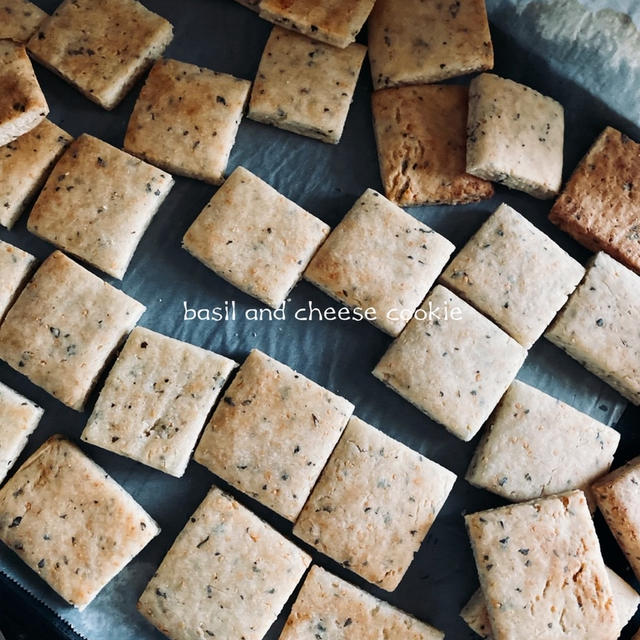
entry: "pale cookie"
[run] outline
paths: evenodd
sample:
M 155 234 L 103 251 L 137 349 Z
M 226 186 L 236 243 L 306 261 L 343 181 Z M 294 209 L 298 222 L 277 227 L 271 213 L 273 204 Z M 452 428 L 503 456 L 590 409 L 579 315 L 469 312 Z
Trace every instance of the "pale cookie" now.
M 27 227 L 29 231 L 116 278 L 123 278 L 139 242 L 158 209 L 173 186 L 173 178 L 160 170 L 88 134 L 83 134 L 72 143 L 53 169 L 29 216 Z
M 45 119 L 33 129 L 0 149 L 0 224 L 11 229 L 21 215 L 40 190 L 55 163 L 60 157 L 72 139 L 66 132 L 47 119 Z
M 61 436 L 54 436 L 42 445 L 20 468 L 0 491 L 0 539 L 64 599 L 82 611 L 91 602 L 100 590 L 134 558 L 160 531 L 157 525 L 126 491 L 75 446 Z
M 35 266 L 35 257 L 13 245 L 0 240 L 0 322 L 1 322 L 18 295 Z
M 0 39 L 9 39 L 19 43 L 25 43 L 31 37 L 47 14 L 41 9 L 31 2 L 27 0 L 0 0 L 0 14 L 2 17 L 2 23 L 0 23 Z
M 38 82 L 24 47 L 9 40 L 0 40 L 0 148 L 28 132 L 38 125 L 49 112 L 49 108 Z
M 249 295 L 274 308 L 279 307 L 297 282 L 314 254 L 331 229 L 323 222 L 280 194 L 264 181 L 242 167 L 238 167 L 216 193 L 183 237 L 183 247 L 218 275 Z
M 341 137 L 366 50 L 364 46 L 355 43 L 342 50 L 275 26 L 272 31 L 264 50 L 252 91 L 248 117 L 286 130 L 337 145 Z
M 491 624 L 481 587 L 473 593 L 469 600 L 464 606 L 460 612 L 460 616 L 469 627 L 473 631 L 484 640 L 493 640 Z
M 403 206 L 429 204 L 462 204 L 492 197 L 494 190 L 490 183 L 466 172 L 466 130 L 468 89 L 462 86 L 446 85 L 433 85 L 395 88 L 376 91 L 372 97 L 373 120 L 382 182 L 387 198 Z
M 0 359 L 71 408 L 81 411 L 98 377 L 112 356 L 145 310 L 144 306 L 83 268 L 60 252 L 56 251 L 44 261 L 11 308 L 0 328 Z
M 27 444 L 28 438 L 35 430 L 38 425 L 43 413 L 43 409 L 0 382 L 0 485 L 4 480 L 6 476 Z
M 431 83 L 457 76 L 493 68 L 494 56 L 486 9 L 485 0 L 463 0 L 453 1 L 431 0 L 377 0 L 368 22 L 368 32 L 371 68 L 374 89 L 403 85 L 414 85 Z
M 213 487 L 177 538 L 140 598 L 138 608 L 147 619 L 171 640 L 191 640 L 195 638 L 262 640 L 296 587 L 310 563 L 310 557 L 296 546 L 226 494 Z
M 215 353 L 157 333 L 143 327 L 135 327 L 111 370 L 81 437 L 86 441 L 178 477 L 184 474 L 199 435 L 214 404 L 229 375 L 236 365 L 233 361 Z
M 615 572 L 607 567 L 607 572 L 613 596 L 615 608 L 619 622 L 620 632 L 634 616 L 640 605 L 640 596 L 634 587 L 629 584 Z
M 135 0 L 65 0 L 52 15 L 44 20 L 28 43 L 29 52 L 35 59 L 78 89 L 83 95 L 106 109 L 112 109 L 118 104 L 140 76 L 162 53 L 173 37 L 173 27 L 168 21 L 147 9 Z
M 456 256 L 441 276 L 441 282 L 491 319 L 526 348 L 530 348 L 544 332 L 586 273 L 584 267 L 520 214 L 506 204 L 501 204 Z
M 638 319 L 640 315 L 640 277 L 601 251 L 591 261 L 584 280 L 578 287 L 545 335 L 553 343 L 564 350 L 590 371 L 601 378 L 634 404 L 640 404 L 640 334 L 638 330 Z
M 353 42 L 372 10 L 375 0 L 324 0 L 320 3 L 316 0 L 260 0 L 259 5 L 259 12 L 261 17 L 285 28 L 302 33 L 312 38 L 343 49 Z
M 364 640 L 441 640 L 445 637 L 443 633 L 337 577 L 317 566 L 312 566 L 294 604 L 279 640 Z
M 596 482 L 592 487 L 598 506 L 636 575 L 640 578 L 640 457 L 638 457 Z
M 354 205 L 320 248 L 305 271 L 304 277 L 332 297 L 352 308 L 375 309 L 374 325 L 394 337 L 402 331 L 410 316 L 420 304 L 444 267 L 455 247 L 452 243 L 372 189 L 368 189 Z
M 621 631 L 635 614 L 640 603 L 640 596 L 635 589 L 608 567 L 606 567 L 612 592 L 615 607 L 618 617 L 619 624 Z M 493 640 L 491 625 L 482 590 L 478 589 L 459 614 L 472 630 L 486 640 Z
M 615 640 L 620 628 L 612 591 L 585 496 L 580 490 L 568 493 L 472 514 L 465 517 L 494 640 L 509 640 L 524 637 L 542 640 L 557 640 L 560 636 L 578 640 Z
M 391 345 L 373 371 L 373 375 L 430 417 L 444 426 L 455 436 L 466 441 L 471 440 L 491 413 L 516 375 L 528 352 L 489 320 L 444 287 L 436 285 L 405 329 Z
M 603 250 L 630 268 L 640 273 L 640 180 L 640 145 L 612 127 L 607 127 L 599 137 L 575 170 L 560 196 L 555 203 L 549 215 L 550 220 L 582 244 L 593 251 Z
M 251 82 L 190 64 L 169 59 L 161 59 L 153 66 L 142 89 L 130 118 L 124 143 L 125 150 L 167 171 L 221 185 L 248 96 Z
M 522 84 L 490 74 L 483 74 L 470 81 L 466 168 L 469 173 L 527 193 L 535 198 L 548 199 L 554 197 L 560 191 L 562 176 L 564 136 L 564 109 L 559 103 Z
M 486 432 L 479 444 L 467 472 L 466 479 L 475 486 L 485 489 L 514 502 L 519 502 L 574 489 L 582 489 L 588 494 L 593 481 L 608 472 L 620 440 L 618 432 L 535 388 L 516 380 L 510 386 L 488 423 Z
M 399 584 L 452 489 L 456 476 L 448 470 L 353 416 L 328 462 L 294 527 L 295 535 L 368 581 L 388 591 L 393 591 Z
M 224 395 L 205 430 L 195 454 L 195 460 L 232 485 L 291 521 L 295 521 L 341 435 L 354 408 L 352 404 L 258 350 L 252 350 Z

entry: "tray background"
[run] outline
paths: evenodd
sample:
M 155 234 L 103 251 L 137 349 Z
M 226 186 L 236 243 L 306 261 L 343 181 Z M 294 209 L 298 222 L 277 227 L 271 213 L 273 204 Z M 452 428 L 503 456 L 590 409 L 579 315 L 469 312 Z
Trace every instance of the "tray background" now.
M 194 307 L 214 307 L 226 300 L 236 300 L 240 311 L 261 306 L 207 270 L 179 247 L 182 235 L 215 191 L 212 186 L 180 177 L 142 240 L 123 283 L 116 284 L 149 307 L 140 324 L 242 361 L 251 347 L 257 347 L 354 402 L 357 415 L 459 474 L 460 479 L 401 585 L 392 595 L 379 590 L 317 553 L 311 553 L 318 564 L 447 632 L 447 638 L 475 638 L 457 614 L 477 586 L 473 561 L 460 512 L 504 504 L 497 496 L 473 488 L 462 479 L 476 444 L 460 442 L 373 378 L 370 373 L 391 339 L 365 322 L 238 321 L 225 323 L 183 322 L 182 300 Z M 246 496 L 236 492 L 194 462 L 180 481 L 95 447 L 80 445 L 137 499 L 161 525 L 163 531 L 102 593 L 83 614 L 69 608 L 7 549 L 0 546 L 0 570 L 17 581 L 43 604 L 35 607 L 51 619 L 60 616 L 90 640 L 123 639 L 158 640 L 164 637 L 135 612 L 135 600 L 186 521 L 214 481 L 290 538 L 291 525 Z M 334 227 L 366 187 L 381 188 L 371 121 L 369 67 L 365 62 L 341 144 L 335 147 L 243 119 L 228 171 L 241 163 L 286 195 Z M 174 23 L 176 36 L 165 55 L 252 80 L 271 26 L 231 0 L 145 0 L 145 4 Z M 640 132 L 621 112 L 608 106 L 603 97 L 559 73 L 549 51 L 528 46 L 512 34 L 523 28 L 519 21 L 511 31 L 492 23 L 497 72 L 557 98 L 566 108 L 565 174 L 569 173 L 605 124 L 613 124 L 638 140 Z M 626 406 L 619 395 L 543 339 L 535 345 L 518 377 L 612 425 Z M 582 262 L 589 254 L 547 221 L 548 204 L 498 187 L 493 200 L 461 207 L 418 207 L 409 211 L 461 247 L 502 200 L 520 211 Z M 130 112 L 141 87 L 141 81 L 114 112 L 105 112 L 41 66 L 34 65 L 51 108 L 50 118 L 75 136 L 85 131 L 121 147 Z M 88 416 L 68 409 L 0 362 L 0 379 L 46 408 L 44 418 L 19 463 L 53 433 L 64 433 L 77 441 Z M 27 232 L 25 215 L 11 232 L 0 228 L 0 237 L 45 259 L 53 248 Z M 623 436 L 616 465 L 640 453 L 638 410 L 632 410 L 619 426 Z M 312 303 L 322 309 L 338 305 L 307 283 L 300 283 L 291 293 L 290 310 Z M 600 516 L 596 517 L 607 563 L 631 581 L 631 574 Z M 29 617 L 34 606 L 19 591 L 16 597 Z M 289 607 L 266 638 L 276 640 Z M 58 2 L 43 0 L 37 3 L 50 12 Z

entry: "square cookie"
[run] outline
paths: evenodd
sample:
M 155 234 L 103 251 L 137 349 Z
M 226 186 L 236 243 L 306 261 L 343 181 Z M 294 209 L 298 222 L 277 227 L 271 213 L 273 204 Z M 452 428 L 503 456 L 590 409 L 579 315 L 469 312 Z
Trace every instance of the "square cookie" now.
M 560 190 L 562 177 L 564 134 L 564 109 L 558 102 L 514 81 L 485 73 L 471 80 L 469 92 L 466 168 L 469 173 L 527 193 L 535 198 L 546 199 L 554 197 Z
M 264 50 L 252 91 L 248 117 L 289 131 L 334 144 L 340 141 L 360 70 L 367 48 L 355 43 L 341 49 L 309 39 L 305 36 L 275 26 L 272 31 Z
M 615 608 L 618 618 L 620 632 L 635 614 L 640 602 L 640 596 L 635 589 L 608 567 L 605 568 L 609 579 Z M 486 640 L 492 640 L 492 630 L 487 609 L 481 589 L 478 589 L 459 614 L 472 630 Z
M 295 535 L 376 586 L 391 592 L 398 586 L 449 494 L 456 479 L 455 474 L 374 428 L 353 415 L 294 527 Z
M 72 139 L 70 135 L 49 120 L 45 118 L 41 123 L 24 135 L 0 148 L 0 224 L 11 229 L 22 213 L 40 190 L 55 163 L 60 157 Z
M 368 189 L 331 233 L 314 257 L 305 272 L 305 278 L 335 299 L 351 307 L 375 309 L 374 325 L 394 337 L 402 331 L 410 316 L 421 303 L 455 248 L 452 243 L 372 189 Z
M 603 250 L 630 268 L 640 273 L 640 184 L 637 179 L 640 174 L 640 145 L 616 129 L 607 126 L 575 170 L 560 196 L 554 204 L 549 216 L 550 220 L 586 247 L 594 251 Z
M 635 616 L 637 610 L 640 604 L 640 596 L 634 587 L 629 584 L 610 568 L 606 567 L 613 596 L 614 604 L 618 619 L 619 625 L 620 633 L 631 619 Z
M 318 640 L 319 637 L 343 640 L 358 640 L 382 638 L 386 640 L 441 640 L 445 637 L 443 633 L 324 570 L 314 565 L 309 572 L 295 602 L 279 640 Z
M 224 395 L 205 430 L 195 454 L 195 460 L 232 485 L 291 521 L 295 521 L 341 435 L 354 408 L 352 404 L 258 350 L 252 350 Z
M 4 146 L 32 129 L 43 120 L 49 112 L 49 108 L 40 87 L 24 47 L 9 40 L 0 40 L 0 146 Z
M 82 134 L 69 147 L 54 168 L 32 209 L 27 224 L 28 230 L 115 278 L 123 278 L 139 242 L 158 209 L 173 186 L 173 178 L 160 170 L 88 134 Z
M 170 23 L 134 0 L 65 0 L 54 13 L 43 21 L 28 43 L 28 49 L 35 59 L 78 89 L 83 95 L 106 109 L 114 108 L 144 71 L 160 56 L 173 37 L 173 29 Z
M 481 587 L 474 592 L 474 593 L 460 612 L 460 616 L 469 627 L 473 631 L 484 640 L 493 640 L 491 624 Z
M 493 68 L 494 56 L 486 9 L 485 0 L 462 0 L 455 2 L 445 2 L 437 0 L 377 0 L 368 22 L 368 36 L 371 68 L 374 89 L 403 85 L 415 85 L 432 83 L 453 77 Z
M 506 204 L 501 204 L 456 256 L 441 276 L 442 283 L 459 295 L 488 317 L 526 348 L 530 348 L 544 332 L 585 274 L 585 268 L 524 217 Z
M 157 333 L 142 327 L 136 327 L 131 333 L 111 370 L 82 435 L 83 440 L 178 477 L 184 474 L 197 440 L 216 399 L 236 364 L 223 356 Z
M 221 277 L 247 294 L 274 308 L 279 307 L 300 278 L 309 262 L 330 231 L 329 226 L 280 194 L 264 181 L 242 167 L 238 167 L 216 193 L 188 230 L 183 239 L 183 246 L 186 250 Z
M 43 409 L 0 382 L 0 485 L 4 480 L 7 474 L 27 444 L 28 438 L 36 429 L 43 414 Z
M 17 297 L 33 269 L 35 264 L 35 257 L 13 245 L 0 240 L 0 323 Z
M 638 330 L 638 319 L 640 315 L 640 277 L 601 251 L 590 261 L 585 278 L 573 294 L 545 335 L 553 343 L 565 351 L 590 371 L 601 378 L 634 404 L 640 405 L 640 334 Z
M 10 310 L 0 328 L 0 358 L 69 407 L 81 411 L 98 377 L 115 351 L 119 347 L 145 310 L 144 306 L 83 268 L 57 250 L 44 261 Z
M 591 482 L 608 472 L 620 440 L 620 433 L 535 388 L 516 380 L 512 383 L 489 421 L 486 432 L 478 446 L 465 477 L 473 485 L 485 489 L 514 502 L 519 502 L 574 489 L 581 489 L 588 493 Z
M 106 584 L 128 564 L 160 531 L 157 525 L 126 491 L 75 446 L 61 436 L 54 436 L 42 445 L 20 468 L 0 491 L 0 539 L 63 598 L 82 611 Z
M 465 519 L 495 640 L 510 640 L 523 637 L 544 640 L 556 640 L 561 636 L 574 640 L 615 639 L 620 629 L 608 575 L 602 557 L 599 543 L 584 494 L 580 490 L 525 503 L 469 514 Z
M 324 0 L 320 3 L 315 0 L 261 0 L 259 4 L 259 11 L 261 17 L 288 29 L 299 32 L 315 39 L 340 48 L 345 48 L 354 41 L 369 15 L 373 7 L 375 0 Z
M 139 600 L 138 609 L 147 619 L 171 640 L 190 640 L 194 638 L 261 640 L 275 620 L 310 564 L 310 557 L 288 540 L 226 494 L 213 487 L 177 538 Z
M 251 82 L 190 64 L 170 59 L 161 59 L 153 66 L 141 91 L 128 124 L 124 145 L 125 150 L 172 173 L 202 180 L 214 184 L 222 183 L 230 154 L 248 97 Z
M 471 440 L 491 413 L 516 375 L 527 355 L 527 351 L 484 316 L 445 288 L 437 284 L 401 334 L 391 345 L 373 371 L 373 375 L 430 417 L 444 426 L 455 436 L 466 441 Z
M 493 187 L 489 182 L 466 173 L 466 129 L 468 88 L 451 85 L 445 86 L 433 85 L 386 89 L 374 92 L 372 98 L 373 119 L 381 176 L 386 196 L 392 201 L 404 206 L 428 204 L 463 204 L 488 198 L 493 195 Z
M 640 457 L 637 457 L 603 478 L 595 482 L 592 488 L 599 508 L 613 534 L 624 553 L 636 576 L 640 578 Z
M 3 19 L 0 25 L 0 39 L 9 39 L 19 43 L 25 43 L 31 37 L 47 14 L 41 9 L 31 2 L 27 0 L 0 0 L 0 13 Z

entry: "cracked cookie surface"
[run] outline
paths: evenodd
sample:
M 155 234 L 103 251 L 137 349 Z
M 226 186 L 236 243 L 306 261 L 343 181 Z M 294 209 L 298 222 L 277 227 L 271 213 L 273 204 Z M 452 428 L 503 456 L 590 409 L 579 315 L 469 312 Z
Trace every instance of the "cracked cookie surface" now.
M 485 180 L 466 173 L 466 131 L 468 91 L 466 87 L 450 85 L 429 85 L 384 89 L 373 93 L 372 100 L 373 118 L 381 176 L 386 195 L 392 201 L 403 206 L 427 204 L 463 204 L 488 198 L 493 195 L 493 185 Z

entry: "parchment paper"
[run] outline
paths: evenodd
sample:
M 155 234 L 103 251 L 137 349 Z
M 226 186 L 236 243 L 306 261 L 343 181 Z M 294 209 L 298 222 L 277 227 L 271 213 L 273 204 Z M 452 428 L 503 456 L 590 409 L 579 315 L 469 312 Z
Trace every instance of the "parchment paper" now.
M 210 308 L 235 299 L 239 315 L 260 304 L 228 285 L 179 248 L 182 235 L 215 191 L 212 186 L 181 178 L 145 234 L 121 287 L 149 307 L 140 324 L 242 361 L 252 346 L 263 350 L 355 403 L 358 416 L 456 472 L 461 477 L 402 583 L 392 595 L 378 590 L 314 551 L 315 562 L 443 630 L 449 638 L 474 638 L 457 614 L 478 584 L 461 513 L 502 504 L 494 495 L 472 488 L 462 479 L 475 446 L 455 439 L 372 377 L 370 372 L 391 340 L 366 322 L 293 321 L 292 312 L 310 303 L 321 309 L 339 306 L 307 283 L 301 283 L 291 293 L 286 321 L 183 321 L 183 302 L 194 308 Z M 596 39 L 581 40 L 582 25 L 565 38 L 550 23 L 550 16 L 564 16 L 556 25 L 570 29 L 570 14 L 587 24 L 574 0 L 555 2 L 488 0 L 497 61 L 496 72 L 529 85 L 561 101 L 567 110 L 566 165 L 568 173 L 603 127 L 610 123 L 637 137 L 639 120 L 637 68 L 621 60 L 614 79 L 596 56 Z M 6 547 L 0 546 L 0 568 L 91 640 L 157 640 L 162 637 L 135 610 L 136 600 L 170 545 L 213 482 L 228 487 L 192 461 L 184 478 L 178 480 L 84 443 L 81 447 L 113 476 L 156 518 L 164 531 L 81 614 L 66 605 Z M 230 169 L 242 163 L 281 192 L 334 227 L 366 187 L 381 188 L 371 123 L 369 69 L 365 64 L 341 144 L 334 147 L 244 119 L 231 158 Z M 145 4 L 173 22 L 176 36 L 166 55 L 252 80 L 271 26 L 231 0 L 146 0 Z M 620 396 L 547 341 L 536 343 L 518 377 L 552 394 L 608 424 L 615 424 L 626 405 Z M 475 206 L 414 208 L 411 212 L 461 247 L 502 200 L 519 210 L 582 262 L 589 254 L 546 220 L 549 204 L 498 187 L 495 199 Z M 37 64 L 36 71 L 51 107 L 51 119 L 75 135 L 86 131 L 120 147 L 140 83 L 114 112 L 105 112 Z M 53 433 L 62 432 L 77 440 L 88 416 L 67 409 L 0 362 L 0 379 L 46 408 L 45 416 L 20 462 Z M 26 232 L 24 216 L 11 233 L 0 229 L 0 237 L 44 258 L 53 248 Z M 243 495 L 231 492 L 288 537 L 292 526 Z M 611 34 L 622 52 L 638 34 L 628 26 Z M 619 460 L 635 455 L 630 434 L 623 434 Z M 608 554 L 619 561 L 619 552 L 601 526 Z M 266 638 L 277 639 L 287 610 Z M 56 2 L 37 2 L 51 12 Z M 622 8 L 622 1 L 597 4 Z
M 553 70 L 561 76 L 576 83 L 594 97 L 603 100 L 637 127 L 640 123 L 640 103 L 637 98 L 640 84 L 640 3 L 634 0 L 487 0 L 487 6 L 494 24 L 509 33 L 527 50 L 541 55 Z

